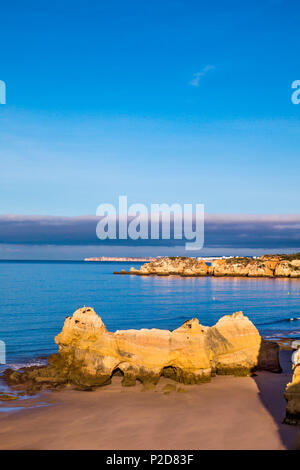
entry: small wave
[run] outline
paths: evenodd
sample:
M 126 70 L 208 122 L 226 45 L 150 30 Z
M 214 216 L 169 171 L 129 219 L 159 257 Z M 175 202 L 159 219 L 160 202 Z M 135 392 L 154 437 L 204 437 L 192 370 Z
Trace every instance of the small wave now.
M 262 332 L 262 337 L 265 339 L 275 339 L 282 338 L 289 339 L 293 339 L 297 340 L 300 339 L 300 330 L 298 331 L 289 331 L 283 330 L 279 331 L 273 330 L 274 331 L 270 330 L 271 331 Z
M 47 403 L 36 403 L 29 406 L 27 404 L 26 408 L 25 406 L 13 406 L 15 407 L 10 406 L 6 406 L 0 407 L 0 412 L 6 413 L 4 412 L 9 412 L 9 413 L 21 411 L 30 408 L 34 408 L 47 407 L 52 406 L 51 404 Z M 32 398 L 31 396 L 30 398 Z
M 21 368 L 35 366 L 40 366 L 47 365 L 48 362 L 47 359 L 34 359 L 36 360 L 19 361 L 21 362 L 9 363 L 9 362 L 5 364 L 1 365 L 1 367 L 0 371 L 8 368 L 12 369 L 17 370 Z
M 269 322 L 257 323 L 255 324 L 259 326 L 283 323 L 287 323 L 295 321 L 300 321 L 300 317 L 290 317 L 288 318 L 282 319 L 270 321 Z

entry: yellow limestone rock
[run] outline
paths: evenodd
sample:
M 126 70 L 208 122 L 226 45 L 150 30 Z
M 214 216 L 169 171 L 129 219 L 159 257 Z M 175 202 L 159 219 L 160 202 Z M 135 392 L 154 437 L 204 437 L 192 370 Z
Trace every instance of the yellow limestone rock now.
M 279 348 L 275 343 L 263 340 L 260 336 L 254 324 L 241 312 L 237 312 L 233 314 L 221 317 L 214 327 L 209 328 L 207 335 L 208 345 L 212 355 L 212 359 L 215 363 L 218 374 L 249 375 L 250 370 L 261 369 L 270 370 L 276 372 L 280 371 L 279 356 Z
M 300 277 L 300 260 L 294 260 L 290 261 L 280 261 L 277 265 L 275 271 L 275 276 L 280 277 L 291 277 L 295 278 Z
M 224 316 L 212 327 L 202 326 L 196 318 L 187 321 L 173 331 L 156 329 L 126 330 L 119 330 L 113 333 L 108 331 L 101 319 L 92 308 L 84 307 L 75 311 L 72 317 L 67 317 L 62 331 L 55 339 L 60 351 L 49 358 L 49 366 L 22 372 L 6 372 L 6 379 L 10 384 L 21 383 L 36 390 L 36 387 L 55 387 L 70 383 L 82 389 L 89 389 L 110 383 L 112 375 L 117 372 L 123 375 L 122 385 L 134 385 L 138 379 L 145 385 L 150 383 L 156 384 L 161 375 L 186 384 L 192 384 L 210 381 L 212 375 L 219 374 L 248 375 L 258 368 L 279 372 L 280 368 L 278 357 L 278 347 L 276 343 L 264 341 L 251 321 L 240 312 Z
M 294 366 L 293 364 L 294 371 L 293 375 L 292 382 L 288 383 L 285 392 L 285 397 L 287 401 L 286 416 L 284 422 L 288 424 L 300 424 L 300 347 L 293 355 L 293 360 Z
M 216 260 L 212 261 L 210 268 L 210 274 L 216 276 L 247 276 L 249 272 L 250 265 L 251 259 L 249 258 L 243 258 L 232 261 L 230 260 Z
M 259 258 L 254 259 L 245 257 L 213 260 L 209 267 L 204 261 L 193 258 L 185 257 L 164 257 L 156 259 L 148 263 L 143 264 L 139 270 L 135 268 L 131 268 L 129 273 L 123 270 L 118 274 L 154 275 L 167 276 L 171 275 L 188 276 L 233 276 L 256 277 L 285 277 L 300 278 L 300 253 L 292 255 L 265 255 Z
M 148 274 L 165 275 L 197 276 L 204 276 L 208 274 L 208 267 L 203 260 L 196 260 L 195 258 L 183 257 L 162 257 L 148 263 L 143 264 L 139 271 L 134 269 L 130 272 L 135 272 L 144 275 Z
M 272 277 L 275 269 L 276 263 L 275 261 L 264 261 L 259 259 L 255 260 L 248 258 L 232 258 L 225 260 L 216 260 L 211 263 L 210 274 L 216 276 L 237 276 L 260 277 Z

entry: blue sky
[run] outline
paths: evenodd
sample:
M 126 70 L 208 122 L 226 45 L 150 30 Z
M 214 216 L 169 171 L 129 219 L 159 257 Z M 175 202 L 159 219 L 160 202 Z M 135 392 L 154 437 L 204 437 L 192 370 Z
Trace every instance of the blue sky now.
M 291 83 L 300 77 L 299 31 L 300 21 L 299 2 L 286 0 L 218 1 L 96 1 L 11 1 L 1 5 L 1 48 L 0 79 L 5 81 L 7 89 L 7 104 L 0 107 L 0 214 L 76 216 L 95 213 L 98 205 L 103 202 L 116 203 L 119 195 L 127 194 L 129 203 L 205 203 L 206 213 L 231 214 L 299 214 L 300 126 L 300 106 L 291 103 Z

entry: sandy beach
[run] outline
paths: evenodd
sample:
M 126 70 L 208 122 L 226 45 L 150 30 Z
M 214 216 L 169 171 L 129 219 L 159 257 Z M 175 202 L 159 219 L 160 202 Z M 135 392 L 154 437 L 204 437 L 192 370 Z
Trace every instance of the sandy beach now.
M 283 374 L 260 372 L 254 377 L 239 377 L 221 376 L 213 378 L 211 383 L 199 385 L 184 386 L 162 377 L 155 389 L 144 391 L 142 384 L 127 388 L 121 387 L 121 377 L 114 377 L 112 384 L 92 392 L 82 392 L 68 389 L 58 392 L 43 392 L 40 397 L 20 402 L 12 406 L 29 406 L 21 411 L 0 413 L 0 449 L 7 449 L 152 449 L 156 450 L 173 449 L 294 449 L 296 444 L 299 428 L 282 424 L 285 411 L 284 389 L 291 376 L 290 351 L 281 351 L 281 359 Z M 40 407 L 31 407 L 37 403 L 49 405 Z M 174 391 L 166 393 L 168 383 Z M 11 402 L 1 407 L 12 407 Z

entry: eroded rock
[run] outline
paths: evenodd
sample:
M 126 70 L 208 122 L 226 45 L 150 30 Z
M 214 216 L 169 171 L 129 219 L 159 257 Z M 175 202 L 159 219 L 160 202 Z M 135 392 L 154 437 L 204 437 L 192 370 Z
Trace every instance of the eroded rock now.
M 168 275 L 195 276 L 203 276 L 207 275 L 208 271 L 208 267 L 205 262 L 201 260 L 197 260 L 193 258 L 185 257 L 161 257 L 149 263 L 142 265 L 138 273 L 145 275 L 145 274 Z M 133 267 L 132 272 L 136 272 Z
M 137 379 L 144 384 L 156 384 L 161 375 L 185 384 L 197 384 L 210 381 L 212 376 L 219 374 L 250 375 L 255 369 L 264 369 L 276 372 L 281 371 L 278 356 L 279 349 L 276 343 L 264 341 L 251 321 L 240 312 L 224 316 L 212 327 L 202 326 L 196 318 L 187 321 L 181 326 L 173 331 L 156 329 L 126 330 L 119 330 L 114 333 L 108 332 L 101 319 L 92 308 L 85 307 L 75 311 L 72 317 L 67 317 L 62 332 L 54 339 L 59 347 L 59 352 L 49 357 L 49 366 L 28 368 L 18 371 L 6 370 L 4 375 L 8 384 L 25 389 L 31 394 L 42 388 L 59 389 L 67 384 L 71 384 L 80 390 L 90 390 L 100 386 L 109 384 L 113 375 L 117 373 L 123 375 L 122 384 L 126 386 L 135 385 Z
M 278 262 L 275 269 L 275 273 L 274 273 L 276 277 L 290 277 L 295 278 L 299 277 L 300 279 L 300 260 L 284 261 L 285 260 Z
M 188 276 L 231 276 L 254 277 L 283 277 L 300 278 L 300 253 L 292 255 L 265 255 L 259 258 L 237 257 L 226 259 L 214 259 L 209 267 L 203 260 L 187 257 L 161 257 L 142 265 L 140 269 L 131 268 L 129 272 L 122 271 L 114 274 L 155 275 L 163 276 L 178 275 L 183 277 Z
M 285 392 L 285 397 L 287 401 L 286 416 L 284 422 L 288 424 L 300 425 L 300 347 L 293 355 L 293 367 L 294 371 L 293 375 L 292 382 L 288 383 Z
M 19 397 L 11 394 L 8 394 L 0 393 L 0 401 L 11 401 L 19 399 L 17 398 Z

